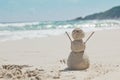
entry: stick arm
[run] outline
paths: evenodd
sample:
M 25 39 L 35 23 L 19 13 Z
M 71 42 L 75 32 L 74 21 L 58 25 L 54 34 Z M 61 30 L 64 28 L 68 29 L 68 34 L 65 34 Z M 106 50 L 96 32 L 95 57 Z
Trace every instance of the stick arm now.
M 65 34 L 66 33 L 71 42 L 72 42 L 72 40 L 66 30 Z
M 88 37 L 84 43 L 85 45 L 87 42 L 92 36 L 95 32 L 92 32 L 89 37 Z

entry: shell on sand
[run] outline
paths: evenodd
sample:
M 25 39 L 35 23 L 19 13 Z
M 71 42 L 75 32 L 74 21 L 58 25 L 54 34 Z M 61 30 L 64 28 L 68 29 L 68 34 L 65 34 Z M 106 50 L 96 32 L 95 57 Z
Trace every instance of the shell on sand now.
M 67 61 L 68 69 L 75 70 L 83 70 L 89 68 L 89 61 L 88 56 L 84 55 L 83 54 L 85 53 L 75 52 L 71 52 L 69 56 Z
M 74 52 L 80 52 L 85 50 L 85 43 L 84 45 L 83 40 L 75 40 L 71 42 L 71 50 Z
M 74 40 L 80 40 L 85 37 L 85 33 L 83 32 L 84 31 L 78 28 L 74 29 L 72 32 L 72 36 Z

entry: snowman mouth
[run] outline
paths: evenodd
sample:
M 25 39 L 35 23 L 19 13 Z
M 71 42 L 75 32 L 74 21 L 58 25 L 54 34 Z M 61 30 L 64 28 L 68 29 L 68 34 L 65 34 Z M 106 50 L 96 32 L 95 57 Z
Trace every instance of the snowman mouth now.
M 76 37 L 79 37 L 79 34 L 76 34 Z

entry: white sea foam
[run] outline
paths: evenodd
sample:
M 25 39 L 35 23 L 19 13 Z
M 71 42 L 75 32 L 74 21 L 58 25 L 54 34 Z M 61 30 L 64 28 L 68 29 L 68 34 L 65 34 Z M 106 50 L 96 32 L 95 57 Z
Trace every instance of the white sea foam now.
M 16 32 L 4 31 L 0 32 L 0 39 L 1 41 L 12 40 L 24 39 L 28 38 L 29 39 L 35 38 L 46 37 L 53 36 L 61 34 L 64 34 L 66 30 L 67 31 L 69 32 L 73 29 L 53 29 L 49 30 L 36 30 L 22 31 L 14 31 Z

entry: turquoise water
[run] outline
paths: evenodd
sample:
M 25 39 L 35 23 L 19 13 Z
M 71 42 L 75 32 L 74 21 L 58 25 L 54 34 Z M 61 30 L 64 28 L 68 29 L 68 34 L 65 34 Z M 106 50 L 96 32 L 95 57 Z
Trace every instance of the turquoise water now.
M 86 22 L 84 21 L 85 22 L 81 21 L 53 21 L 49 22 L 51 21 L 48 21 L 44 22 L 34 22 L 20 23 L 6 23 L 2 24 L 1 22 L 0 27 L 0 31 L 5 31 L 3 30 L 12 31 L 27 30 L 38 30 L 53 29 L 60 29 L 69 28 L 73 28 L 80 24 L 84 24 Z
M 80 28 L 84 30 L 85 32 L 98 30 L 111 29 L 116 29 L 120 28 L 120 21 L 118 20 L 93 20 L 91 21 L 52 21 L 36 22 L 31 22 L 15 23 L 0 23 L 0 39 L 1 41 L 12 40 L 22 39 L 27 38 L 31 38 L 29 39 L 34 38 L 45 37 L 50 36 L 63 34 L 66 31 L 70 32 L 75 28 Z

